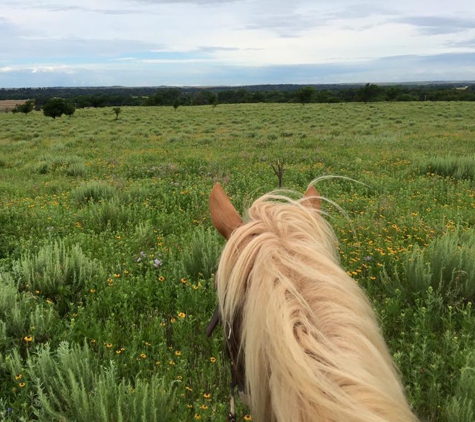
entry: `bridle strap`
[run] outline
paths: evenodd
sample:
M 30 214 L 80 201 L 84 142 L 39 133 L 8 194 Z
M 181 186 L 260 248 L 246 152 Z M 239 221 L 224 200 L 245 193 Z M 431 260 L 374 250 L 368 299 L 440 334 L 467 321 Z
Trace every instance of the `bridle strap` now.
M 217 305 L 214 313 L 211 319 L 206 328 L 206 334 L 208 338 L 210 338 L 219 322 L 220 322 L 220 318 L 219 305 Z
M 237 417 L 235 409 L 235 388 L 238 384 L 238 383 L 234 367 L 231 361 L 230 368 L 231 379 L 230 388 L 230 410 L 227 416 L 227 422 L 237 422 Z M 218 304 L 211 319 L 206 328 L 206 334 L 208 338 L 212 335 L 214 331 L 221 319 L 219 308 Z
M 227 422 L 237 422 L 237 417 L 235 409 L 235 405 L 234 390 L 235 386 L 231 384 L 230 389 L 230 411 L 227 416 Z

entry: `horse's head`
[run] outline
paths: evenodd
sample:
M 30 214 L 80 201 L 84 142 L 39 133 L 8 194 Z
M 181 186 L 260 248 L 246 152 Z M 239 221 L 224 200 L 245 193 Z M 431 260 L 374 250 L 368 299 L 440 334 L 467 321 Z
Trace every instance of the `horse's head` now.
M 245 374 L 244 355 L 242 351 L 241 338 L 241 325 L 242 321 L 241 306 L 235 307 L 234 318 L 232 322 L 222 321 L 224 326 L 227 346 L 231 361 L 231 376 L 232 378 L 231 385 L 233 389 L 236 385 L 240 392 L 241 399 L 244 403 L 249 404 L 248 396 L 244 395 L 245 385 Z M 233 205 L 220 184 L 216 183 L 210 195 L 210 211 L 213 224 L 218 231 L 226 240 L 230 239 L 233 233 L 245 224 L 238 212 Z M 308 206 L 313 209 L 320 210 L 321 200 L 317 191 L 312 185 L 307 190 L 302 201 L 304 205 Z M 219 321 L 220 317 L 219 307 L 224 305 L 220 303 L 207 329 L 207 334 L 209 337 Z M 231 400 L 231 409 L 235 408 Z M 257 234 L 259 233 L 253 233 L 251 237 Z M 216 285 L 218 280 L 216 277 L 215 283 Z
M 243 224 L 243 220 L 230 201 L 223 189 L 220 183 L 216 183 L 214 186 L 210 195 L 210 209 L 212 221 L 215 227 L 222 236 L 227 240 L 228 240 L 233 232 Z M 304 196 L 306 200 L 305 203 L 316 209 L 320 209 L 321 201 L 318 191 L 313 186 L 309 186 Z
M 332 228 L 319 212 L 321 199 L 314 187 L 309 187 L 303 198 L 296 201 L 281 192 L 274 192 L 257 199 L 249 209 L 246 221 L 241 218 L 220 184 L 215 184 L 210 196 L 210 210 L 214 226 L 227 241 L 220 259 L 215 281 L 219 307 L 207 331 L 215 327 L 219 317 L 222 324 L 231 361 L 232 386 L 247 391 L 251 411 L 256 420 L 301 422 L 318 419 L 323 422 L 350 420 L 357 422 L 412 422 L 416 421 L 408 405 L 390 354 L 386 346 L 370 303 L 362 290 L 340 265 L 336 237 Z M 229 420 L 234 420 L 234 402 L 232 398 Z

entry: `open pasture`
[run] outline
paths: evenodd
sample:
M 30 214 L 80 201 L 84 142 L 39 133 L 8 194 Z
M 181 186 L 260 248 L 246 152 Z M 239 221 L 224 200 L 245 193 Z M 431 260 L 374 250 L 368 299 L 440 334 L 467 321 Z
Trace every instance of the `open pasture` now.
M 387 343 L 400 370 L 409 401 L 422 421 L 475 421 L 475 316 L 472 309 L 475 293 L 475 103 L 431 103 L 407 103 L 279 105 L 264 104 L 168 108 L 123 108 L 118 120 L 111 109 L 78 110 L 71 118 L 50 119 L 35 111 L 26 116 L 0 113 L 0 420 L 79 421 L 224 421 L 228 406 L 228 366 L 221 333 L 208 340 L 204 331 L 216 304 L 212 278 L 224 242 L 211 227 L 207 198 L 214 183 L 220 181 L 239 212 L 262 194 L 276 188 L 278 181 L 270 165 L 284 161 L 283 187 L 304 193 L 308 183 L 322 175 L 345 176 L 361 183 L 339 178 L 321 180 L 316 186 L 320 193 L 343 209 L 345 215 L 331 203 L 323 204 L 339 240 L 342 267 L 365 289 L 379 317 Z
M 17 105 L 25 103 L 25 100 L 0 100 L 0 112 L 11 111 Z

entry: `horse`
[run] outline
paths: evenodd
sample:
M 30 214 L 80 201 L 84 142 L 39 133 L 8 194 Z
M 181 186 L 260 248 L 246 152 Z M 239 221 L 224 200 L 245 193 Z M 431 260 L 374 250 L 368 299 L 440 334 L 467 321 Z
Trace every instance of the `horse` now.
M 266 194 L 255 201 L 247 211 L 247 218 L 243 220 L 230 201 L 221 185 L 216 183 L 209 197 L 211 218 L 214 226 L 227 241 L 220 257 L 215 277 L 219 316 L 223 326 L 231 360 L 233 379 L 245 392 L 253 419 L 259 422 L 414 422 L 418 420 L 409 406 L 396 368 L 384 340 L 375 314 L 365 293 L 340 265 L 336 237 L 321 211 L 321 198 L 313 185 L 309 185 L 305 195 L 298 199 L 293 199 L 279 191 Z

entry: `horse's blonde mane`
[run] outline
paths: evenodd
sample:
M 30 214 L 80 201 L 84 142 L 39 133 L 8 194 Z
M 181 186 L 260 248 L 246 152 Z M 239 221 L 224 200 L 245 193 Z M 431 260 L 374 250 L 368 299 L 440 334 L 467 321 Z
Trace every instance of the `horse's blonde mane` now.
M 235 317 L 241 316 L 241 351 L 244 356 L 246 383 L 253 419 L 258 421 L 301 422 L 307 421 L 330 422 L 405 422 L 417 420 L 407 404 L 399 378 L 382 336 L 370 303 L 361 289 L 340 266 L 333 230 L 316 209 L 305 205 L 306 199 L 294 200 L 275 194 L 267 194 L 255 201 L 248 211 L 247 222 L 233 232 L 222 254 L 217 275 L 217 291 L 222 319 L 226 326 L 232 327 Z

